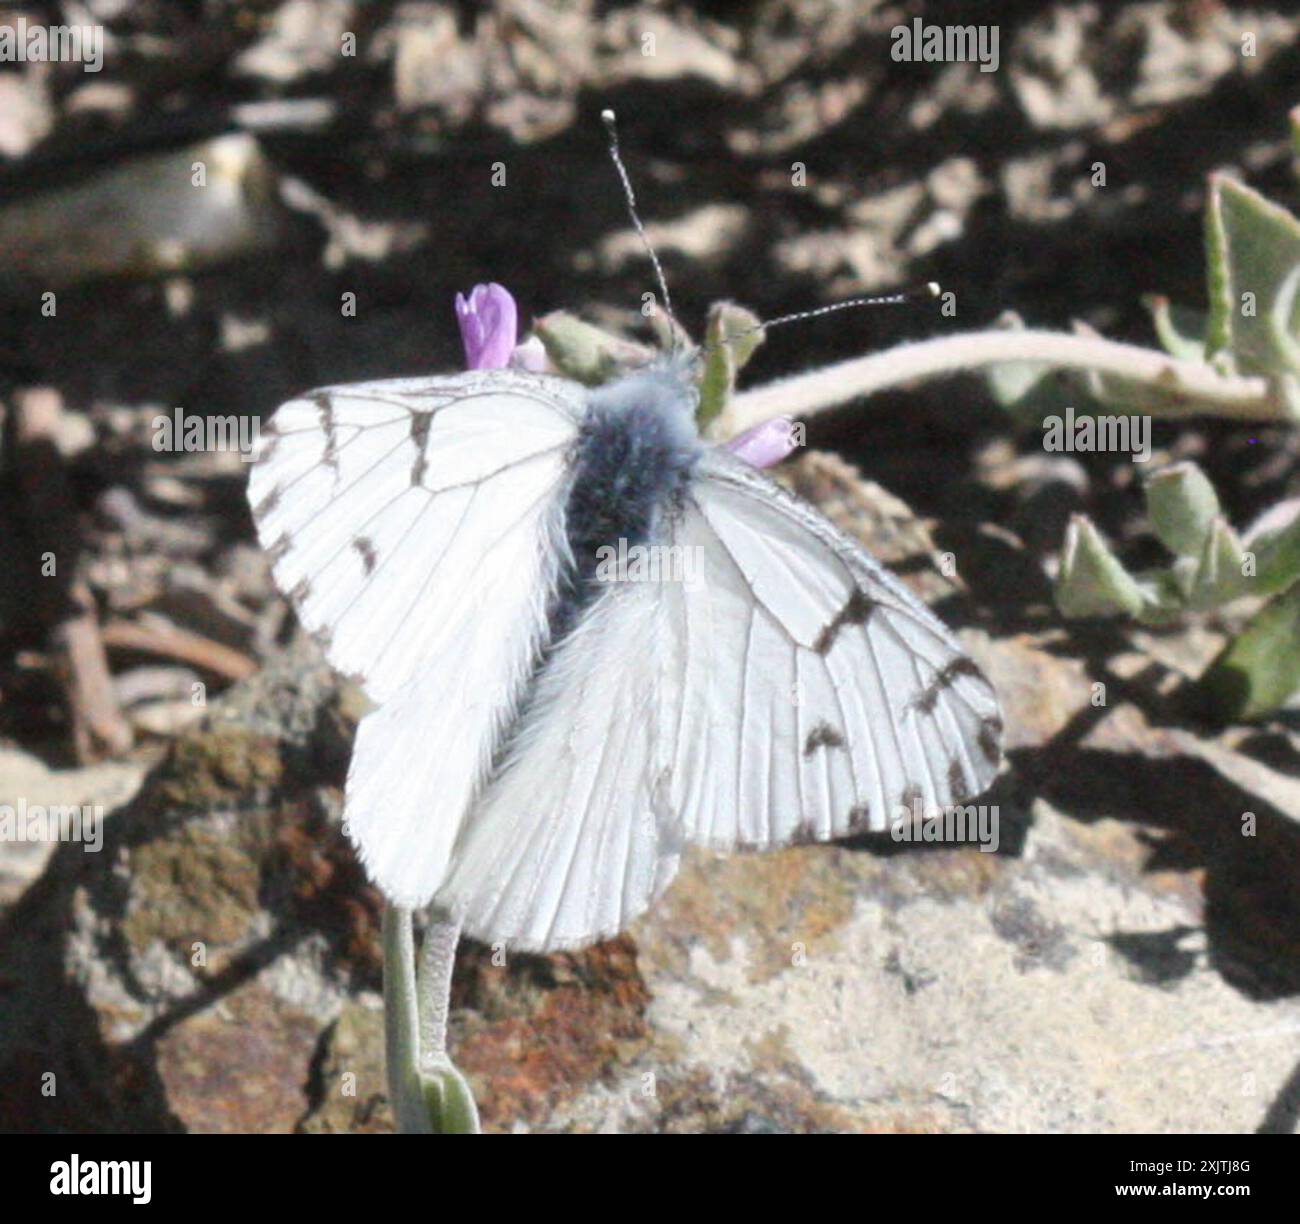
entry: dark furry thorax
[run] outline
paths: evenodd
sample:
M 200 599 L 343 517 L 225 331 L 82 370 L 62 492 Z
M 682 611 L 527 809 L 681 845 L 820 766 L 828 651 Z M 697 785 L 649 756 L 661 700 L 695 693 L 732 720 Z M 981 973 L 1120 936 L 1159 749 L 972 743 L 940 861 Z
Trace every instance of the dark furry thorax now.
M 629 547 L 657 542 L 666 516 L 683 497 L 702 447 L 694 424 L 695 391 L 680 363 L 648 367 L 591 393 L 588 412 L 574 447 L 572 483 L 566 506 L 566 537 L 570 556 L 562 565 L 557 594 L 548 615 L 550 647 L 554 650 L 600 593 L 602 585 L 595 580 L 599 548 L 625 540 Z

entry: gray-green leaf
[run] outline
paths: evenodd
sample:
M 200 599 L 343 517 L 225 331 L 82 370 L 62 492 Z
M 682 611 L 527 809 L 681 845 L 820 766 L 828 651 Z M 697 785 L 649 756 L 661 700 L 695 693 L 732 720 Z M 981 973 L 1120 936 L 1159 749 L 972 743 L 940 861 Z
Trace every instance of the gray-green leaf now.
M 1174 554 L 1195 557 L 1201 554 L 1215 518 L 1220 512 L 1219 502 L 1212 484 L 1197 465 L 1188 460 L 1171 465 L 1156 472 L 1146 481 L 1145 492 L 1148 510 L 1156 534 L 1164 545 Z
M 1215 714 L 1227 721 L 1249 721 L 1264 717 L 1280 708 L 1300 687 L 1300 582 L 1264 606 L 1209 667 L 1200 682 L 1201 690 L 1208 699 Z
M 1074 515 L 1068 525 L 1060 572 L 1055 589 L 1056 604 L 1064 616 L 1075 618 L 1125 614 L 1138 617 L 1146 602 L 1142 588 L 1113 554 L 1089 519 L 1082 515 Z
M 1227 363 L 1238 374 L 1271 377 L 1300 374 L 1300 309 L 1300 221 L 1255 191 L 1221 174 L 1211 176 L 1206 225 L 1211 316 L 1206 339 L 1206 358 L 1217 364 Z

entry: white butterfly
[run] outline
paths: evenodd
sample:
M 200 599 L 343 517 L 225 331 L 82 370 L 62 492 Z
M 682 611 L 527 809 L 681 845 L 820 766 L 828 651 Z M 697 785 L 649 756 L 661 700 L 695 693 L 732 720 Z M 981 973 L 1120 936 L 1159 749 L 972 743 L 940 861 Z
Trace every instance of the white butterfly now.
M 614 934 L 649 906 L 675 876 L 684 846 L 764 848 L 886 829 L 902 807 L 936 810 L 983 791 L 998 772 L 1002 724 L 993 690 L 945 627 L 896 579 L 810 507 L 725 450 L 702 443 L 694 426 L 695 394 L 684 363 L 670 360 L 593 391 L 559 378 L 506 369 L 325 388 L 283 405 L 264 431 L 249 490 L 260 539 L 274 558 L 274 575 L 338 669 L 356 677 L 377 707 L 361 721 L 347 782 L 345 821 L 371 876 L 390 899 L 412 908 L 433 900 L 462 918 L 467 934 L 535 951 L 579 945 Z M 699 581 L 596 582 L 595 549 L 619 541 L 697 549 Z

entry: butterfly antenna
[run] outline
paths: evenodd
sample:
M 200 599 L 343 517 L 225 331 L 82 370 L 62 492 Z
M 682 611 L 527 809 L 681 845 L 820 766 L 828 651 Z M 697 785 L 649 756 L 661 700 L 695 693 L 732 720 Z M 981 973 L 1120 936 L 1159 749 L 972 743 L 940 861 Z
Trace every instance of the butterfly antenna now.
M 635 196 L 631 181 L 620 154 L 615 113 L 610 108 L 601 111 L 601 118 L 609 135 L 609 152 L 623 187 L 628 210 L 631 220 L 651 261 L 671 326 L 670 331 L 672 345 L 675 351 L 677 344 L 677 328 L 669 292 L 661 263 L 647 235 L 637 210 Z
M 903 304 L 937 298 L 942 292 L 937 282 L 927 282 L 891 294 L 851 299 L 821 307 L 780 316 L 759 323 L 705 347 L 705 352 L 711 351 L 723 344 L 729 344 L 745 336 L 773 327 L 853 308 Z

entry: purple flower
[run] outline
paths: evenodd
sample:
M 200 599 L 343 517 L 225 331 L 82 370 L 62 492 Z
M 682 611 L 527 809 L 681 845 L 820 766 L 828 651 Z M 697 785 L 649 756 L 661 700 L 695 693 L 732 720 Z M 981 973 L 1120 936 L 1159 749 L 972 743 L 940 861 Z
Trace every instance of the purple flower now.
M 517 335 L 517 307 L 511 294 L 498 283 L 474 285 L 467 300 L 462 294 L 456 294 L 455 307 L 466 357 L 468 369 L 494 369 L 507 367 L 515 350 Z
M 778 464 L 796 449 L 797 444 L 794 438 L 794 421 L 788 417 L 777 417 L 762 423 L 738 435 L 725 443 L 726 447 L 746 462 L 758 468 L 767 468 Z

